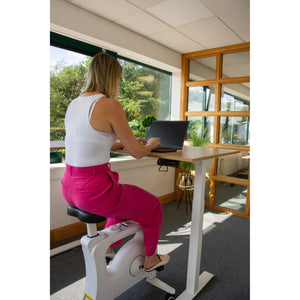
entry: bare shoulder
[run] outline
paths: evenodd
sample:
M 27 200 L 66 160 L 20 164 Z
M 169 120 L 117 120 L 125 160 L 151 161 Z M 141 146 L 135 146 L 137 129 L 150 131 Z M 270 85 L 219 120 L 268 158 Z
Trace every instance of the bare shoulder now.
M 122 108 L 122 107 L 121 103 L 117 100 L 116 99 L 103 97 L 103 98 L 100 99 L 97 103 L 98 106 L 103 106 L 104 108 L 104 106 L 108 108 L 115 109 Z
M 120 113 L 124 111 L 123 110 L 121 103 L 117 100 L 116 99 L 103 97 L 96 103 L 94 110 L 97 113 L 107 114 L 114 113 L 114 114 L 120 112 Z

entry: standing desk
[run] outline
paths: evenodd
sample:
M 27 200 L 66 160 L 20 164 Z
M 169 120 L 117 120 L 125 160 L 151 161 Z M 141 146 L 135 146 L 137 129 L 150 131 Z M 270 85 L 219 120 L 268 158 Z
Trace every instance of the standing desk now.
M 186 289 L 175 299 L 180 300 L 190 300 L 194 298 L 213 277 L 214 275 L 204 270 L 199 277 L 200 269 L 202 242 L 202 237 L 203 219 L 205 199 L 205 190 L 206 168 L 207 164 L 210 163 L 213 158 L 234 154 L 240 152 L 239 150 L 232 150 L 216 148 L 202 147 L 192 147 L 186 146 L 180 151 L 163 153 L 153 152 L 148 155 L 149 157 L 169 159 L 172 160 L 192 162 L 195 163 L 195 177 L 191 224 L 191 231 L 189 244 L 188 265 L 187 270 Z M 116 152 L 126 153 L 126 150 L 119 150 Z

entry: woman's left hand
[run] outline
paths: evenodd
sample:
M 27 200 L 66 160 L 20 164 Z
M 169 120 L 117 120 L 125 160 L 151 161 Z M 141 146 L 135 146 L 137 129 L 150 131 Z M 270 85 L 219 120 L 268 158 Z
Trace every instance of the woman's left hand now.
M 145 139 L 141 138 L 138 137 L 137 140 L 140 144 L 145 145 L 147 144 L 147 141 Z

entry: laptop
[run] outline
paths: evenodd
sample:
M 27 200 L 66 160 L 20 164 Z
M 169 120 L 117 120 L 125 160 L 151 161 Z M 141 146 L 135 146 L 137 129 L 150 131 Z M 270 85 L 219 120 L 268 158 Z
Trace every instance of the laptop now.
M 182 149 L 184 141 L 187 131 L 189 121 L 162 121 L 154 120 L 151 125 L 147 141 L 153 137 L 159 137 L 161 140 L 161 147 L 153 149 L 152 152 L 174 152 Z

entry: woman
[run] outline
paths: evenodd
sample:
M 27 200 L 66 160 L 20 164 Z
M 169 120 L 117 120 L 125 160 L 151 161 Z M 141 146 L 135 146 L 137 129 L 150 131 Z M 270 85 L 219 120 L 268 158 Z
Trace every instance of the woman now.
M 162 211 L 160 203 L 157 197 L 136 186 L 118 183 L 118 173 L 111 171 L 109 162 L 110 152 L 125 147 L 132 156 L 138 159 L 146 156 L 155 148 L 160 146 L 160 138 L 152 138 L 147 142 L 142 139 L 136 138 L 128 124 L 125 113 L 119 101 L 116 100 L 122 72 L 122 68 L 116 59 L 106 53 L 97 53 L 91 61 L 87 76 L 87 84 L 82 94 L 71 102 L 66 112 L 65 121 L 66 135 L 65 139 L 66 151 L 66 169 L 62 181 L 62 190 L 65 200 L 71 205 L 88 212 L 108 217 L 105 228 L 128 219 L 139 223 L 144 233 L 145 254 L 144 269 L 150 271 L 168 262 L 170 257 L 166 255 L 156 255 L 156 251 L 162 220 Z M 110 247 L 106 254 L 111 257 L 115 256 L 113 251 Z M 122 241 L 110 245 L 115 246 Z M 117 136 L 120 142 L 116 142 Z

